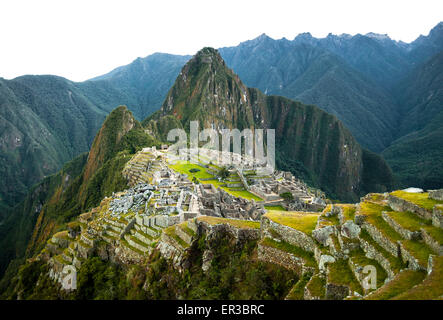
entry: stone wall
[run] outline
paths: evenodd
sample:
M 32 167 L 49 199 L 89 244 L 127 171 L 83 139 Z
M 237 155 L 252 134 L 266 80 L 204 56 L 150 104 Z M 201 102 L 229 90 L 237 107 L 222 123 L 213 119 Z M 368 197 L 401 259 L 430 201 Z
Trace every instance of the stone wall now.
M 432 219 L 432 215 L 431 212 L 430 212 L 425 209 L 405 200 L 394 196 L 389 194 L 388 199 L 388 203 L 391 208 L 395 211 L 403 212 L 404 211 L 408 211 L 412 212 L 416 214 L 420 217 L 428 220 Z
M 268 236 L 272 238 L 272 235 L 268 229 L 272 229 L 280 235 L 282 240 L 291 244 L 299 247 L 306 251 L 315 252 L 316 245 L 313 239 L 304 233 L 289 227 L 276 223 L 268 218 L 263 216 L 261 220 L 261 229 L 262 237 Z
M 410 240 L 420 240 L 421 238 L 421 233 L 419 232 L 415 232 L 408 230 L 404 228 L 393 219 L 385 212 L 382 212 L 382 218 L 398 233 L 404 238 Z
M 263 245 L 259 243 L 258 246 L 258 259 L 264 261 L 272 263 L 277 264 L 289 270 L 293 270 L 300 276 L 307 272 L 312 273 L 316 270 L 314 268 L 306 266 L 304 260 L 301 258 L 297 257 L 290 253 L 271 247 Z
M 398 244 L 391 241 L 389 239 L 382 235 L 380 231 L 369 223 L 365 221 L 362 225 L 362 228 L 366 230 L 375 241 L 382 247 L 390 253 L 396 257 L 400 257 L 399 247 Z
M 391 266 L 389 260 L 388 260 L 379 252 L 371 245 L 366 241 L 360 238 L 360 246 L 363 250 L 368 258 L 376 260 L 386 272 L 388 277 L 387 280 L 392 280 L 396 274 L 392 271 Z
M 437 241 L 433 238 L 431 236 L 426 230 L 422 228 L 421 231 L 422 237 L 425 243 L 434 251 L 440 256 L 442 256 L 443 254 L 443 245 L 442 245 Z
M 434 206 L 432 216 L 432 224 L 437 227 L 443 229 L 443 205 L 437 206 L 438 205 Z
M 429 190 L 429 198 L 432 199 L 436 200 L 443 201 L 443 189 L 439 189 L 437 190 Z
M 424 266 L 420 265 L 419 261 L 405 249 L 401 243 L 402 242 L 399 242 L 399 246 L 401 254 L 401 257 L 403 261 L 408 263 L 408 268 L 414 270 L 426 270 L 426 266 Z

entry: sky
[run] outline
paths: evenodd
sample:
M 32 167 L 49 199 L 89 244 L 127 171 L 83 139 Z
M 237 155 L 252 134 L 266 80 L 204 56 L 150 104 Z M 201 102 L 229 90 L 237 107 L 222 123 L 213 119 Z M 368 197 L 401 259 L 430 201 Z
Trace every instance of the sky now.
M 443 20 L 443 0 L 400 0 L 373 0 L 369 1 L 345 0 L 334 1 L 322 0 L 284 0 L 225 0 L 221 1 L 185 0 L 178 1 L 166 0 L 149 1 L 133 0 L 116 1 L 112 0 L 0 0 L 0 77 L 9 79 L 26 74 L 54 74 L 75 81 L 83 81 L 108 72 L 119 66 L 128 64 L 138 57 L 144 57 L 155 52 L 192 55 L 205 46 L 215 47 L 234 46 L 265 33 L 275 39 L 286 38 L 292 40 L 298 33 L 309 32 L 316 37 L 325 37 L 329 33 L 338 34 L 345 33 L 352 34 L 374 32 L 388 35 L 393 39 L 411 42 L 421 34 L 427 35 L 432 27 Z

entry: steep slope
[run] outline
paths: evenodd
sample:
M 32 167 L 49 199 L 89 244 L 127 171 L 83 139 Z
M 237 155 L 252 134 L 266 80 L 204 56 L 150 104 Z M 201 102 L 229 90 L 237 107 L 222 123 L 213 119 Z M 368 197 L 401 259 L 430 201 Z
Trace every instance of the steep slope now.
M 55 172 L 67 161 L 88 150 L 93 136 L 106 115 L 107 110 L 99 108 L 91 103 L 73 83 L 65 79 L 51 76 L 25 76 L 8 81 L 0 79 L 0 157 L 2 164 L 1 172 L 2 178 L 0 185 L 0 202 L 5 206 L 12 206 L 25 195 L 29 187 L 38 182 L 44 177 Z
M 352 67 L 335 53 L 328 51 L 328 46 L 321 47 L 322 42 L 310 38 L 303 42 L 296 40 L 292 42 L 284 39 L 275 40 L 263 35 L 256 39 L 242 43 L 237 47 L 219 49 L 228 65 L 235 70 L 247 85 L 258 88 L 266 93 L 280 95 L 310 104 L 315 104 L 327 112 L 335 115 L 346 125 L 361 144 L 374 151 L 382 151 L 392 140 L 392 125 L 397 119 L 394 101 L 384 89 L 369 78 Z
M 173 83 L 175 78 L 184 64 L 189 60 L 190 56 L 184 56 L 158 53 L 142 58 L 138 58 L 128 65 L 120 67 L 105 75 L 94 78 L 91 82 L 103 83 L 111 86 L 125 93 L 131 100 L 124 103 L 131 106 L 131 109 L 137 119 L 143 119 L 147 116 L 158 110 L 162 103 L 166 94 Z
M 355 199 L 363 192 L 378 184 L 380 188 L 385 188 L 391 184 L 390 170 L 381 158 L 377 156 L 368 157 L 349 132 L 338 119 L 314 106 L 308 106 L 282 97 L 265 95 L 257 89 L 247 88 L 233 71 L 227 68 L 223 60 L 215 49 L 205 48 L 200 51 L 185 65 L 168 94 L 161 109 L 144 123 L 149 126 L 150 121 L 158 121 L 166 116 L 173 116 L 179 120 L 184 128 L 189 129 L 189 120 L 199 120 L 201 127 L 226 128 L 271 128 L 276 130 L 277 165 L 294 172 L 316 186 L 321 187 L 334 197 L 345 199 Z M 364 172 L 371 167 L 372 186 L 367 185 Z M 372 168 L 375 158 L 377 164 Z
M 122 177 L 121 173 L 126 162 L 130 159 L 132 154 L 146 146 L 150 146 L 156 143 L 154 139 L 148 135 L 126 107 L 120 106 L 109 114 L 95 139 L 89 154 L 83 154 L 70 163 L 66 165 L 62 171 L 45 179 L 33 189 L 22 203 L 16 206 L 4 224 L 0 228 L 1 245 L 9 249 L 0 251 L 0 271 L 4 270 L 11 258 L 23 257 L 25 248 L 27 255 L 32 255 L 34 251 L 42 248 L 49 235 L 81 213 L 97 205 L 104 197 L 127 187 L 126 180 Z
M 398 138 L 390 147 L 383 151 L 383 154 L 396 173 L 405 184 L 421 186 L 425 188 L 438 188 L 443 186 L 443 168 L 441 160 L 443 156 L 443 79 L 443 52 L 440 52 L 410 74 L 399 86 L 397 90 L 405 93 L 400 101 L 403 115 L 398 132 Z

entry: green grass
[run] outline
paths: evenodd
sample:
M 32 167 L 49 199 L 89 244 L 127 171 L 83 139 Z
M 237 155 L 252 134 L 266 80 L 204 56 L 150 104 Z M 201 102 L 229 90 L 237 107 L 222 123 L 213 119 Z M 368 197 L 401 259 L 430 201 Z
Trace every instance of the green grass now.
M 216 217 L 208 216 L 199 216 L 197 219 L 201 221 L 204 221 L 212 225 L 221 224 L 229 224 L 235 227 L 240 228 L 260 229 L 260 222 L 256 221 L 244 220 L 231 219 L 225 218 Z
M 140 255 L 144 256 L 145 254 L 144 252 L 130 245 L 125 239 L 121 239 L 120 242 L 122 244 L 128 248 L 132 251 L 133 251 L 139 254 Z
M 348 264 L 347 260 L 339 259 L 334 263 L 328 265 L 329 272 L 328 275 L 328 283 L 333 283 L 338 285 L 342 285 L 349 286 L 351 292 L 357 292 L 361 294 L 363 293 L 362 287 L 354 275 Z
M 279 242 L 267 237 L 265 237 L 260 243 L 263 245 L 277 249 L 294 255 L 301 258 L 305 261 L 306 265 L 310 267 L 317 268 L 317 264 L 313 253 L 306 251 L 299 247 L 288 243 L 284 241 Z
M 282 211 L 288 211 L 285 208 L 280 205 L 276 206 L 265 206 L 263 207 L 267 210 Z
M 398 295 L 395 299 L 402 300 L 425 300 L 436 299 L 440 298 L 443 294 L 443 256 L 438 257 L 434 257 L 434 267 L 432 273 L 428 277 L 423 280 L 423 282 L 407 291 L 402 294 Z
M 362 229 L 360 234 L 360 238 L 364 240 L 374 247 L 377 252 L 378 252 L 385 258 L 389 261 L 392 271 L 396 273 L 400 271 L 402 269 L 406 267 L 406 266 L 402 261 L 402 260 L 392 255 L 377 243 L 369 234 L 366 229 Z
M 426 272 L 422 271 L 404 270 L 397 274 L 394 279 L 389 282 L 383 286 L 375 292 L 369 296 L 364 299 L 368 300 L 388 300 L 393 298 L 409 290 L 409 289 L 422 282 L 426 276 Z
M 170 226 L 170 227 L 163 229 L 163 232 L 175 240 L 178 244 L 184 248 L 188 248 L 190 246 L 186 242 L 177 235 L 175 229 L 175 225 Z
M 435 205 L 439 204 L 443 204 L 443 201 L 440 201 L 428 198 L 429 194 L 427 193 L 410 193 L 400 190 L 391 193 L 391 195 L 401 198 L 417 205 L 431 211 Z
M 143 247 L 148 248 L 149 248 L 149 244 L 147 244 L 140 240 L 134 236 L 130 235 L 130 239 L 134 242 Z
M 362 202 L 360 205 L 360 213 L 366 215 L 367 222 L 371 224 L 375 227 L 387 238 L 392 242 L 396 242 L 403 239 L 400 234 L 399 234 L 382 218 L 381 211 L 393 211 L 389 207 L 369 202 Z
M 443 229 L 438 228 L 433 226 L 431 221 L 423 219 L 419 217 L 413 213 L 409 212 L 398 212 L 394 211 L 388 213 L 391 218 L 404 228 L 411 231 L 418 231 L 422 228 L 428 232 L 430 236 L 440 244 L 443 244 Z
M 190 236 L 192 237 L 196 237 L 197 235 L 193 230 L 188 227 L 188 223 L 187 221 L 182 223 L 179 226 L 182 230 Z
M 387 278 L 387 274 L 386 272 L 376 260 L 372 259 L 366 257 L 364 251 L 361 249 L 360 249 L 352 251 L 350 258 L 351 257 L 353 262 L 358 265 L 362 267 L 366 266 L 367 265 L 373 265 L 376 269 L 377 282 L 376 284 L 377 288 L 381 287 L 384 283 L 385 279 Z
M 306 273 L 302 277 L 293 287 L 290 291 L 286 298 L 289 300 L 304 300 L 304 289 L 306 285 L 310 279 L 311 275 Z
M 355 217 L 355 214 L 356 210 L 355 205 L 349 204 L 344 204 L 340 205 L 337 205 L 342 208 L 342 212 L 345 220 L 351 220 L 353 221 Z
M 200 181 L 201 183 L 214 185 L 216 188 L 220 188 L 232 195 L 238 197 L 248 200 L 262 201 L 264 200 L 243 188 L 240 190 L 232 189 L 227 186 L 224 186 L 225 182 L 221 182 L 213 175 L 207 172 L 205 168 L 197 164 L 193 164 L 189 162 L 185 161 L 180 161 L 175 164 L 170 164 L 169 167 L 174 170 L 180 173 L 188 175 L 188 179 L 192 181 L 193 177 L 200 179 L 212 179 L 210 180 Z M 194 173 L 190 172 L 191 169 L 199 169 L 200 171 Z M 208 165 L 218 170 L 221 169 L 214 165 Z
M 206 171 L 206 168 L 203 167 L 197 164 L 195 164 L 185 161 L 179 161 L 175 164 L 170 164 L 169 167 L 174 170 L 182 174 L 186 174 L 192 180 L 193 176 L 194 177 L 198 179 L 205 179 L 214 178 L 214 176 Z M 192 169 L 198 169 L 199 171 L 194 173 L 189 171 Z
M 319 274 L 315 274 L 307 284 L 307 288 L 310 292 L 312 296 L 323 298 L 325 297 L 325 293 L 326 279 L 323 277 L 319 276 Z
M 421 242 L 417 241 L 407 240 L 403 240 L 402 243 L 405 249 L 409 252 L 417 259 L 421 266 L 425 267 L 426 269 L 427 265 L 429 256 L 430 255 L 435 253 L 425 244 Z
M 264 215 L 273 221 L 279 224 L 287 226 L 305 233 L 311 236 L 313 229 L 314 231 L 319 215 L 320 214 L 315 213 L 297 212 L 269 211 Z

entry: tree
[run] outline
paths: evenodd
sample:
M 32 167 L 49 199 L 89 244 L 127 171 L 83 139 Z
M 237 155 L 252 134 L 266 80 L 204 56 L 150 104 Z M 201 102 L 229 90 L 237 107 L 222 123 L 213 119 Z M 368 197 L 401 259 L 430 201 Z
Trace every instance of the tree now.
M 229 177 L 230 174 L 228 169 L 225 167 L 223 167 L 218 171 L 217 176 L 219 177 L 223 180 Z
M 294 200 L 294 198 L 292 194 L 293 193 L 287 192 L 283 192 L 285 193 L 280 194 L 280 198 L 281 197 L 286 201 L 290 202 L 290 201 Z

